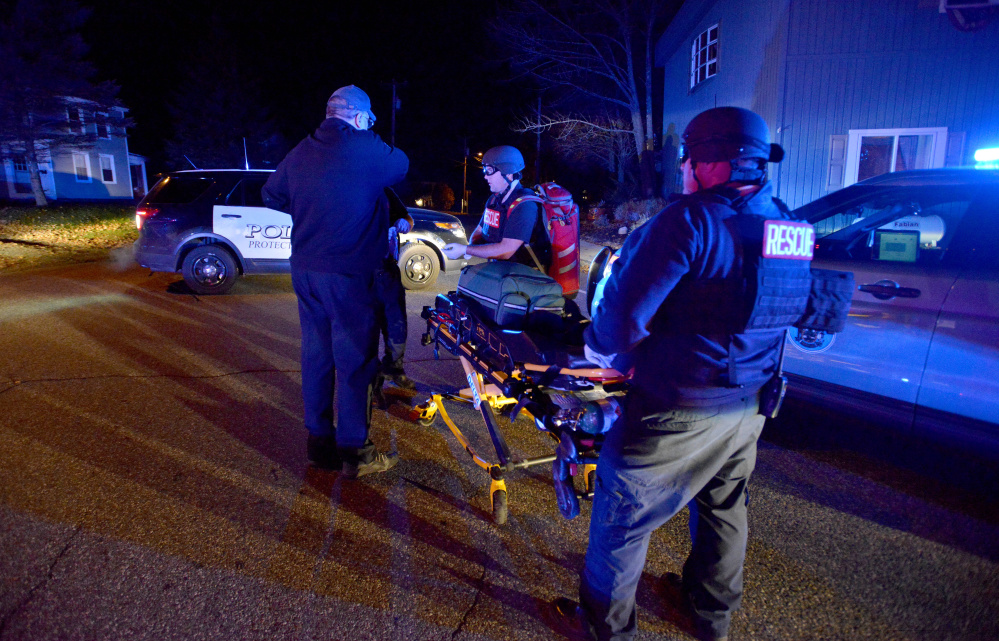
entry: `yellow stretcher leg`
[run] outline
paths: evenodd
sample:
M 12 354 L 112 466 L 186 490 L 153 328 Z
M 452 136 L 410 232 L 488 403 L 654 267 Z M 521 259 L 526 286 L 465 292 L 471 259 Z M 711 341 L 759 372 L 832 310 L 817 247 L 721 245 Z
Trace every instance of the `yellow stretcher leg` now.
M 499 525 L 505 524 L 508 517 L 508 496 L 505 481 L 501 478 L 492 477 L 490 487 L 491 510 L 494 522 Z
M 585 496 L 592 497 L 595 487 L 596 463 L 587 463 L 582 466 L 583 478 L 584 480 Z

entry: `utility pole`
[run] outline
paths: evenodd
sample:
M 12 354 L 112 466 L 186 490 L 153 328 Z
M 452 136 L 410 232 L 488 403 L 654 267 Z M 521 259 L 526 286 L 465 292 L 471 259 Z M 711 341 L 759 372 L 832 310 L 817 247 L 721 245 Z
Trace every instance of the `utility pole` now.
M 408 81 L 404 81 L 400 82 L 394 79 L 389 83 L 382 83 L 382 86 L 390 85 L 392 90 L 391 105 L 391 119 L 390 142 L 391 146 L 395 147 L 396 117 L 396 111 L 401 107 L 401 102 L 397 95 L 397 87 L 405 87 L 408 83 Z
M 461 213 L 463 214 L 467 213 L 467 169 L 469 150 L 467 143 L 467 135 L 463 139 L 464 162 L 463 165 L 463 186 L 461 204 Z

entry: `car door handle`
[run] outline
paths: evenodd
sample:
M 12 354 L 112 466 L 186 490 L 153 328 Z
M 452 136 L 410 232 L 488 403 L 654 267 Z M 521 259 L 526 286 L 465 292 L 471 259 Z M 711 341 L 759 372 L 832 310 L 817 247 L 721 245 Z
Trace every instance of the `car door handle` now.
M 921 294 L 921 290 L 914 288 L 902 287 L 893 281 L 887 280 L 881 280 L 876 283 L 860 285 L 858 290 L 871 294 L 876 298 L 880 300 L 889 300 L 896 297 L 903 298 L 918 298 Z
M 226 218 L 241 218 L 241 215 L 235 214 L 222 214 L 221 217 Z

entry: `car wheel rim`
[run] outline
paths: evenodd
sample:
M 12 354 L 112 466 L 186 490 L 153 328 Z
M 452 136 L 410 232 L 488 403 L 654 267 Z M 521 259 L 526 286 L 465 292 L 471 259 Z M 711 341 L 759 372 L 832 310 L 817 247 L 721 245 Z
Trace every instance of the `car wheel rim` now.
M 204 256 L 195 261 L 192 271 L 198 283 L 207 286 L 216 286 L 222 283 L 226 279 L 227 273 L 226 264 L 215 256 Z
M 428 278 L 431 270 L 429 259 L 425 256 L 419 255 L 411 258 L 407 261 L 406 270 L 407 275 L 412 281 L 421 282 Z

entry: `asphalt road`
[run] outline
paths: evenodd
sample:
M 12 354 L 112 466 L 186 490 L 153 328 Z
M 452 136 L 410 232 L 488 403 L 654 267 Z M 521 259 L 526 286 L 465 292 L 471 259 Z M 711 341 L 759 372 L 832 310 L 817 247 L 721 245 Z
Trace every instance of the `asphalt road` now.
M 511 476 L 509 524 L 499 528 L 490 521 L 488 480 L 439 421 L 427 429 L 409 420 L 409 408 L 433 390 L 461 385 L 460 366 L 419 345 L 420 322 L 415 315 L 436 293 L 410 293 L 411 324 L 408 371 L 420 386 L 417 395 L 392 394 L 389 409 L 375 412 L 373 436 L 382 447 L 398 448 L 403 460 L 394 472 L 353 482 L 307 468 L 300 396 L 299 333 L 295 301 L 288 276 L 246 278 L 226 297 L 196 297 L 186 293 L 178 277 L 97 263 L 0 276 L 0 640 L 97 639 L 448 639 L 554 639 L 542 606 L 557 595 L 574 595 L 587 537 L 589 506 L 572 522 L 558 516 L 546 466 Z M 995 502 L 848 449 L 820 450 L 763 443 L 751 488 L 751 528 L 743 608 L 734 619 L 731 639 L 851 639 L 999 639 L 999 518 Z M 688 639 L 684 621 L 671 609 L 659 576 L 679 569 L 690 546 L 684 513 L 654 535 L 639 593 L 640 639 Z M 514 452 L 523 457 L 551 453 L 550 443 L 524 418 L 505 430 Z M 455 407 L 455 416 L 483 453 L 490 450 L 476 415 Z M 821 417 L 803 412 L 802 429 L 821 429 Z M 454 276 L 441 278 L 440 292 L 457 284 Z

